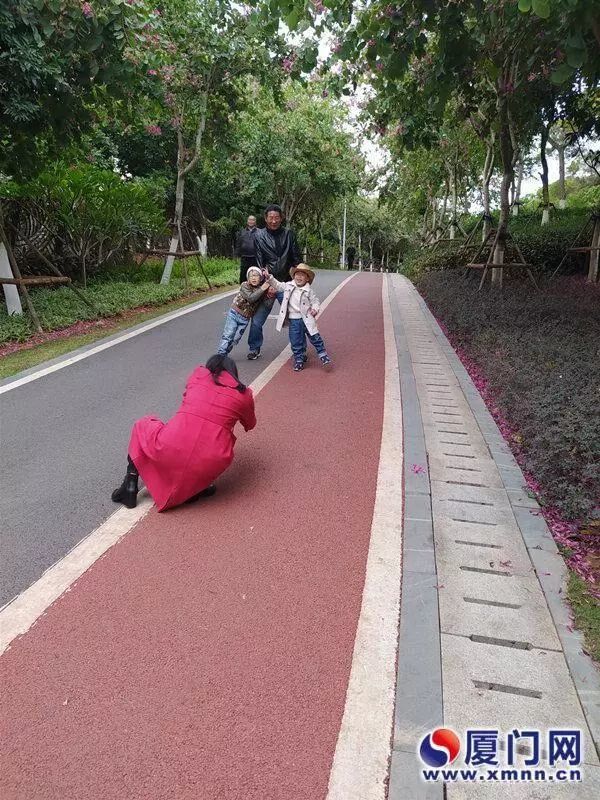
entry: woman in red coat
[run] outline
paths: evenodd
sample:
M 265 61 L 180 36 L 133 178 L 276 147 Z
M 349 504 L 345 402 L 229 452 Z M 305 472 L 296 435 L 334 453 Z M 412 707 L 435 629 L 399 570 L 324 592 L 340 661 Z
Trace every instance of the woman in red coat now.
M 256 426 L 253 391 L 240 383 L 235 362 L 227 356 L 213 355 L 204 367 L 197 367 L 188 380 L 180 408 L 172 419 L 165 423 L 155 417 L 147 416 L 134 423 L 129 445 L 127 474 L 121 486 L 113 492 L 112 499 L 130 508 L 137 506 L 138 479 L 140 475 L 160 511 L 213 494 L 216 490 L 213 482 L 232 463 L 236 438 L 232 430 L 239 420 L 247 432 Z

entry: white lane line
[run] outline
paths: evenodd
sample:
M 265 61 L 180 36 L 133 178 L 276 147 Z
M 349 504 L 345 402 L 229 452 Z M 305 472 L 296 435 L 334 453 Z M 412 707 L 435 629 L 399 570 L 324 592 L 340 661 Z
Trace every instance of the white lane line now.
M 91 567 L 93 563 L 129 532 L 146 515 L 153 505 L 151 498 L 142 489 L 137 507 L 131 510 L 122 507 L 75 546 L 71 551 L 47 570 L 37 581 L 7 604 L 0 611 L 0 655 L 4 652 L 15 638 L 27 632 L 40 616 Z M 251 385 L 255 395 L 259 393 L 289 358 L 291 354 L 289 345 L 262 372 Z M 324 310 L 354 275 L 350 275 L 330 293 L 320 306 Z
M 383 279 L 383 303 L 385 350 L 385 379 L 384 414 L 376 496 L 364 589 L 343 716 L 330 775 L 327 800 L 384 800 L 392 739 L 396 676 L 396 659 L 400 603 L 403 493 L 402 488 L 403 462 L 402 419 L 398 362 L 389 302 L 388 281 Z
M 107 342 L 102 343 L 83 352 L 78 353 L 59 362 L 44 368 L 4 385 L 0 386 L 0 394 L 7 392 L 76 363 L 173 320 L 193 312 L 201 308 L 237 293 L 237 289 L 216 295 L 165 315 Z

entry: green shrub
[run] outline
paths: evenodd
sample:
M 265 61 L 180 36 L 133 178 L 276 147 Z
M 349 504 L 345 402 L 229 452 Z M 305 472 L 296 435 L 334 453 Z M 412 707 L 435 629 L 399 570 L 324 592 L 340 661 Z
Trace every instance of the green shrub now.
M 175 263 L 171 281 L 168 285 L 162 285 L 158 282 L 162 273 L 162 262 L 145 263 L 142 267 L 124 267 L 108 270 L 92 279 L 86 291 L 86 295 L 98 309 L 99 314 L 85 304 L 67 287 L 52 289 L 40 288 L 31 292 L 32 298 L 45 331 L 61 329 L 80 321 L 113 316 L 123 311 L 143 306 L 158 306 L 200 289 L 208 288 L 206 282 L 197 264 L 190 261 L 188 265 L 189 290 L 185 289 L 181 262 Z M 3 304 L 0 308 L 0 344 L 10 341 L 25 341 L 33 332 L 28 315 L 9 317 Z M 229 259 L 207 259 L 203 264 L 214 288 L 237 281 L 239 267 L 237 262 Z
M 585 209 L 565 209 L 553 211 L 550 224 L 541 227 L 541 212 L 523 213 L 509 221 L 509 230 L 527 263 L 531 264 L 542 273 L 550 275 L 560 262 L 585 222 L 589 211 Z M 405 257 L 402 272 L 413 280 L 430 272 L 464 266 L 477 251 L 472 250 L 467 253 L 459 253 L 460 244 L 457 243 L 449 246 L 439 246 L 433 253 L 431 248 L 423 248 L 413 251 Z M 563 275 L 577 271 L 583 271 L 581 264 L 582 259 L 573 255 L 568 258 L 562 268 Z M 470 231 L 477 219 L 473 217 L 462 224 Z
M 138 178 L 126 181 L 117 173 L 89 164 L 68 165 L 60 162 L 51 165 L 38 176 L 25 184 L 5 183 L 1 190 L 2 195 L 13 199 L 18 209 L 15 218 L 32 215 L 46 242 L 43 248 L 50 260 L 57 260 L 60 252 L 60 266 L 64 272 L 84 277 L 121 258 L 128 248 L 139 248 L 148 237 L 165 232 L 164 206 L 166 186 L 160 179 Z M 22 243 L 20 257 L 36 260 L 35 254 L 28 252 L 26 240 Z
M 421 275 L 417 284 L 435 315 L 445 324 L 457 346 L 465 351 L 485 378 L 501 412 L 518 433 L 526 468 L 535 476 L 543 488 L 545 502 L 559 507 L 569 519 L 589 514 L 600 496 L 600 417 L 596 411 L 600 389 L 596 366 L 600 361 L 600 286 L 591 286 L 580 279 L 565 277 L 539 292 L 508 282 L 501 292 L 479 292 L 460 281 L 458 273 L 446 271 Z

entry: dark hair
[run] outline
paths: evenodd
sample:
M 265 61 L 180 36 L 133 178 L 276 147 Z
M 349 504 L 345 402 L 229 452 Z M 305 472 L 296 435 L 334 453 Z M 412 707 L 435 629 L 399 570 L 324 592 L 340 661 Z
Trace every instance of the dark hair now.
M 235 363 L 229 356 L 222 354 L 215 354 L 209 358 L 206 364 L 206 368 L 211 372 L 214 383 L 219 386 L 225 386 L 218 381 L 218 376 L 224 371 L 230 374 L 237 382 L 236 390 L 242 393 L 246 391 L 246 386 L 239 381 L 237 367 Z
M 265 212 L 265 216 L 270 212 L 276 212 L 283 216 L 283 212 L 281 207 L 277 204 L 271 204 L 266 207 Z

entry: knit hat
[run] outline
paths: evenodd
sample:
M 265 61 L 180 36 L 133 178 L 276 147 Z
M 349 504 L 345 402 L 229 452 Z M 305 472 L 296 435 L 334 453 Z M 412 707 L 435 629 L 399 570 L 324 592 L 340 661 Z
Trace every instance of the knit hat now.
M 257 272 L 262 278 L 262 271 L 259 267 L 255 266 L 250 266 L 252 267 L 249 267 L 246 274 L 246 278 L 249 279 L 251 272 Z

